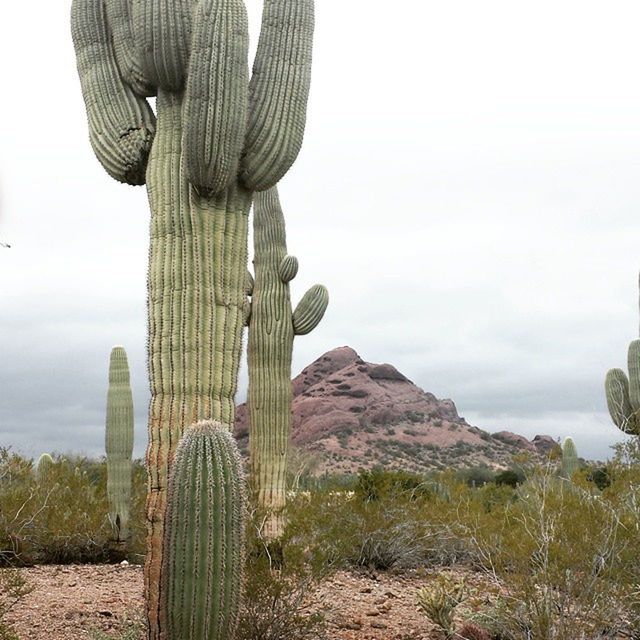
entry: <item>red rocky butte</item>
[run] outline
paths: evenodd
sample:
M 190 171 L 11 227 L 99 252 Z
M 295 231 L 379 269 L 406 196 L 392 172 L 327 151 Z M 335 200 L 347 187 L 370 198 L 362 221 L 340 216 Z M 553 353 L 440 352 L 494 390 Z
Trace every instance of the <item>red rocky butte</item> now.
M 534 455 L 543 455 L 556 444 L 549 436 L 537 436 L 533 441 L 505 431 L 493 435 L 469 424 L 459 415 L 452 400 L 436 398 L 433 394 L 422 390 L 390 364 L 376 364 L 365 362 L 351 347 L 345 346 L 329 351 L 309 365 L 292 381 L 293 395 L 293 421 L 292 440 L 296 448 L 315 457 L 316 472 L 341 473 L 381 465 L 386 467 L 418 472 L 440 468 L 474 466 L 483 463 L 495 468 L 506 467 L 515 453 L 529 452 Z M 245 403 L 237 409 L 236 434 L 241 449 L 246 450 L 248 442 L 248 411 Z

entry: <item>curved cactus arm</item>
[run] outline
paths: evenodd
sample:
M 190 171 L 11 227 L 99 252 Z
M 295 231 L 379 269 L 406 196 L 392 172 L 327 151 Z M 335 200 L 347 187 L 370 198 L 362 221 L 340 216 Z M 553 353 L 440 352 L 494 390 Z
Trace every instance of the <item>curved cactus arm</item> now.
M 614 424 L 626 433 L 634 433 L 637 431 L 636 420 L 629 398 L 629 382 L 627 376 L 623 370 L 615 368 L 608 371 L 605 380 L 605 387 L 608 409 Z
M 233 638 L 240 608 L 244 563 L 244 541 L 246 500 L 242 465 L 236 444 L 226 425 L 212 421 L 204 421 L 194 425 L 186 431 L 177 448 L 169 483 L 165 527 L 165 552 L 163 558 L 163 576 L 165 583 L 163 599 L 167 623 L 167 640 L 229 640 Z
M 307 291 L 294 310 L 292 319 L 293 321 L 294 331 L 296 335 L 305 335 L 311 332 L 321 321 L 328 306 L 329 300 L 328 290 L 322 285 L 316 284 Z
M 110 32 L 112 33 L 115 56 L 121 75 L 125 82 L 131 86 L 135 93 L 141 96 L 151 96 L 155 94 L 155 89 L 145 76 L 143 72 L 134 37 L 131 15 L 131 0 L 105 0 L 106 13 Z
M 276 185 L 293 164 L 300 150 L 305 128 L 307 104 L 310 84 L 314 22 L 314 0 L 265 0 L 264 5 L 261 31 L 249 91 L 249 116 L 244 159 L 241 175 L 245 183 L 251 190 L 262 191 Z
M 283 283 L 287 283 L 294 279 L 297 274 L 299 266 L 298 260 L 295 256 L 287 255 L 282 259 L 279 268 L 279 276 Z
M 145 99 L 136 95 L 120 76 L 110 34 L 107 28 L 104 0 L 73 0 L 71 12 L 72 35 L 76 53 L 78 70 L 89 123 L 91 144 L 98 159 L 109 174 L 118 181 L 134 185 L 144 184 L 147 161 L 155 130 L 155 116 Z
M 185 150 L 187 174 L 190 182 L 201 191 L 219 193 L 236 180 L 246 129 L 248 98 L 248 18 L 243 0 L 200 0 L 194 15 L 194 28 L 184 109 L 185 116 L 183 145 Z
M 184 85 L 187 71 L 191 33 L 191 18 L 195 0 L 130 0 L 133 33 L 140 55 L 140 61 L 145 76 L 154 87 L 176 92 L 180 91 Z

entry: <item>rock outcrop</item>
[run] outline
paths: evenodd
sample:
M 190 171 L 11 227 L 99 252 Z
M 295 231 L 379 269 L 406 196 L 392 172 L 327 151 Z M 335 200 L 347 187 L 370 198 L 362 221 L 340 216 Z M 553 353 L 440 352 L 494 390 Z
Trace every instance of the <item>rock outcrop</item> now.
M 471 466 L 483 463 L 496 468 L 506 466 L 515 453 L 528 452 L 535 456 L 546 452 L 553 441 L 549 436 L 539 436 L 532 442 L 519 435 L 503 432 L 493 435 L 469 424 L 459 415 L 452 400 L 440 399 L 420 388 L 390 364 L 375 364 L 366 362 L 351 348 L 346 346 L 330 350 L 308 366 L 292 381 L 293 395 L 293 443 L 297 447 L 318 457 L 318 471 L 349 472 L 378 465 L 421 472 L 438 468 Z M 236 422 L 236 435 L 242 448 L 246 449 L 248 438 L 248 412 L 245 404 L 238 406 Z

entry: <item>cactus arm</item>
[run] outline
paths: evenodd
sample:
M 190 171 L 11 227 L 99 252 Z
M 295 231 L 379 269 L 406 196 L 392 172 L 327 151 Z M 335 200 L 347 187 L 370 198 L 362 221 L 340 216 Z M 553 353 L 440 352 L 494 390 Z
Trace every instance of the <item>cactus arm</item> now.
M 41 483 L 46 482 L 48 474 L 54 463 L 52 456 L 48 453 L 43 453 L 39 458 L 36 464 L 36 479 Z
M 239 162 L 244 142 L 246 126 L 248 98 L 248 21 L 244 0 L 200 0 L 195 12 L 192 51 L 185 97 L 185 107 L 184 144 L 188 179 L 202 192 L 219 193 L 236 180 Z
M 311 332 L 321 321 L 328 306 L 329 298 L 327 289 L 323 285 L 315 284 L 305 294 L 298 304 L 293 314 L 293 322 L 294 330 L 296 335 L 305 335 Z
M 640 340 L 635 340 L 630 343 L 628 350 L 629 394 L 629 399 L 632 410 L 637 416 L 640 409 Z
M 242 465 L 238 451 L 228 427 L 212 421 L 198 423 L 187 430 L 177 449 L 170 479 L 166 520 L 164 568 L 163 572 L 165 583 L 163 602 L 166 612 L 168 640 L 229 640 L 233 637 L 239 614 L 244 562 L 244 524 L 246 505 Z
M 277 184 L 293 164 L 300 150 L 304 133 L 311 74 L 312 46 L 314 23 L 314 0 L 265 0 L 264 5 L 261 31 L 249 91 L 249 117 L 247 131 L 245 155 L 243 160 L 242 177 L 248 188 L 257 191 L 265 190 Z
M 98 159 L 109 174 L 118 181 L 134 185 L 144 184 L 144 174 L 155 128 L 155 118 L 146 100 L 136 95 L 120 76 L 107 26 L 103 0 L 73 0 L 71 15 L 72 34 L 76 53 L 78 70 L 88 118 L 91 144 Z
M 247 296 L 251 296 L 253 292 L 255 281 L 253 276 L 251 272 L 247 270 L 247 273 L 245 283 L 245 292 Z
M 116 534 L 117 543 L 126 543 L 129 537 L 129 526 L 132 476 L 132 457 L 134 438 L 134 421 L 133 404 L 128 363 L 126 352 L 120 345 L 111 350 L 109 372 L 109 383 L 107 399 L 105 442 L 107 465 L 107 493 L 109 505 L 109 517 Z
M 106 13 L 109 27 L 113 37 L 113 44 L 116 60 L 122 77 L 138 96 L 155 96 L 155 89 L 144 75 L 136 46 L 134 40 L 133 28 L 131 16 L 131 0 L 105 0 Z
M 191 18 L 194 0 L 131 0 L 131 11 L 134 39 L 137 44 L 144 75 L 153 86 L 168 91 L 179 92 L 184 86 L 189 56 L 189 48 L 191 33 Z
M 629 398 L 629 382 L 627 376 L 623 370 L 615 368 L 608 371 L 605 380 L 605 389 L 608 408 L 613 422 L 618 428 L 627 433 L 635 433 L 637 430 L 636 419 Z
M 286 255 L 281 262 L 279 268 L 279 276 L 283 283 L 287 283 L 294 279 L 297 274 L 299 266 L 298 259 L 294 256 Z

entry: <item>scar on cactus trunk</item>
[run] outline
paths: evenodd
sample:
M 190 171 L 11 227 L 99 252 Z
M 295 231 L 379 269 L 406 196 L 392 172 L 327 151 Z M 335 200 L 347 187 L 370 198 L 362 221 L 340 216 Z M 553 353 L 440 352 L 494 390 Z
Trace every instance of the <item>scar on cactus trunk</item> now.
M 314 17 L 313 0 L 264 0 L 261 32 L 250 82 L 248 70 L 248 23 L 243 0 L 130 0 L 72 0 L 72 32 L 92 145 L 99 160 L 113 178 L 131 184 L 147 183 L 152 214 L 148 285 L 150 402 L 147 501 L 148 549 L 144 571 L 150 639 L 166 639 L 166 623 L 161 609 L 163 530 L 168 475 L 177 444 L 186 426 L 202 418 L 213 418 L 232 426 L 243 329 L 246 313 L 246 291 L 248 213 L 253 192 L 273 187 L 288 170 L 298 154 L 303 137 L 309 88 Z M 144 96 L 157 91 L 157 132 L 155 117 Z
M 299 261 L 293 256 L 287 255 L 285 222 L 276 187 L 255 195 L 254 202 L 254 258 L 255 282 L 248 289 L 251 299 L 249 319 L 248 365 L 249 379 L 248 401 L 250 416 L 250 432 L 251 480 L 258 507 L 266 513 L 261 535 L 268 541 L 274 541 L 282 535 L 284 524 L 282 513 L 286 500 L 286 474 L 292 415 L 291 365 L 294 336 L 308 333 L 321 321 L 328 304 L 328 292 L 322 285 L 314 285 L 305 295 L 293 314 L 290 299 L 289 282 L 297 275 Z
M 109 519 L 114 529 L 117 551 L 124 553 L 129 537 L 129 522 L 131 498 L 132 472 L 132 459 L 134 436 L 134 422 L 133 403 L 127 354 L 122 346 L 114 346 L 110 355 L 109 380 L 106 415 L 105 444 L 107 468 L 107 494 L 109 506 Z

